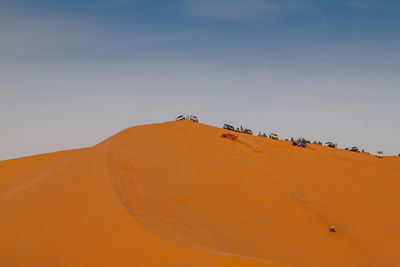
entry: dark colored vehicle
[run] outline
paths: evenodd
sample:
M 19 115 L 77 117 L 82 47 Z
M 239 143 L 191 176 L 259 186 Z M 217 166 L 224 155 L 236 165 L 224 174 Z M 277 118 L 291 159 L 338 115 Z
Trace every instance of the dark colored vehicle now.
M 226 138 L 232 140 L 236 140 L 237 138 L 237 136 L 230 133 L 225 133 L 221 135 L 221 138 Z
M 243 133 L 252 135 L 253 134 L 251 130 L 246 128 L 247 129 L 244 129 Z
M 223 129 L 234 131 L 235 130 L 233 126 L 228 124 L 224 124 Z
M 360 152 L 358 148 L 359 147 L 352 147 L 350 150 L 350 151 L 359 153 Z
M 304 148 L 305 146 L 306 148 L 306 142 L 305 142 L 302 140 L 293 140 L 292 143 L 293 146 L 299 146 Z
M 326 142 L 325 145 L 327 145 L 329 147 L 336 148 L 337 146 L 337 144 L 332 142 Z

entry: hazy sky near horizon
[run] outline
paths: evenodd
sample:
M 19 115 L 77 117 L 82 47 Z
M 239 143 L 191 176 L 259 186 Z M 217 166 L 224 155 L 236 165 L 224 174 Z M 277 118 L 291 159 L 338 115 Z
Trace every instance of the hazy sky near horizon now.
M 175 0 L 168 1 L 130 0 L 35 0 L 0 0 L 0 160 L 35 154 L 93 145 L 123 129 L 135 125 L 173 120 L 177 114 L 194 113 L 204 123 L 219 126 L 226 122 L 250 128 L 254 131 L 277 132 L 283 138 L 303 136 L 324 141 L 336 141 L 340 147 L 357 146 L 375 154 L 378 149 L 392 155 L 400 153 L 400 50 L 400 2 L 392 0 Z

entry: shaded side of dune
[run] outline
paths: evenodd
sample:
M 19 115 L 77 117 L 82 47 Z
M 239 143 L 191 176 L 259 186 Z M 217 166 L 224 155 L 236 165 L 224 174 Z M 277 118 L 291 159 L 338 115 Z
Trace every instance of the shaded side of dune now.
M 244 258 L 233 257 L 219 253 L 210 253 L 186 247 L 163 238 L 145 228 L 136 221 L 121 204 L 110 183 L 106 169 L 106 152 L 98 147 L 86 149 L 61 152 L 0 162 L 0 222 L 0 266 L 170 266 L 281 266 L 276 264 Z

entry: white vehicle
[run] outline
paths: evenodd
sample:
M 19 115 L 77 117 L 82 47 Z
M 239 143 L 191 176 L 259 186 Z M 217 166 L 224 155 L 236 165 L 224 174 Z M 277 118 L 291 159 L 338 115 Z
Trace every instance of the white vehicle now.
M 383 156 L 383 152 L 382 151 L 378 151 L 376 156 L 379 158 L 382 158 Z
M 198 116 L 190 115 L 189 119 L 194 122 L 197 123 L 199 122 L 198 118 L 196 117 Z
M 180 115 L 176 118 L 176 122 L 177 121 L 185 120 L 185 116 L 181 115 Z
M 269 138 L 270 138 L 274 140 L 279 140 L 279 139 L 278 135 L 274 133 L 270 133 Z
M 337 144 L 332 142 L 326 142 L 325 145 L 329 147 L 336 148 L 337 146 Z

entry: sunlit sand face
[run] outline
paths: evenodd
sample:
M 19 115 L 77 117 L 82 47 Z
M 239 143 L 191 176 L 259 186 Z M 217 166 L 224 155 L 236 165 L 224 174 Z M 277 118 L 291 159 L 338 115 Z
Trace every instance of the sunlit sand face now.
M 0 162 L 0 207 L 1 213 L 0 266 L 33 265 L 177 266 L 277 266 L 281 264 L 291 266 L 396 266 L 400 264 L 398 256 L 400 235 L 397 207 L 400 202 L 400 157 L 384 157 L 380 160 L 375 156 L 315 145 L 309 145 L 305 148 L 295 147 L 290 142 L 236 133 L 238 140 L 230 140 L 220 137 L 226 130 L 186 121 L 179 121 L 131 128 L 119 133 L 94 147 L 42 155 Z M 335 234 L 328 231 L 331 225 L 335 226 Z

